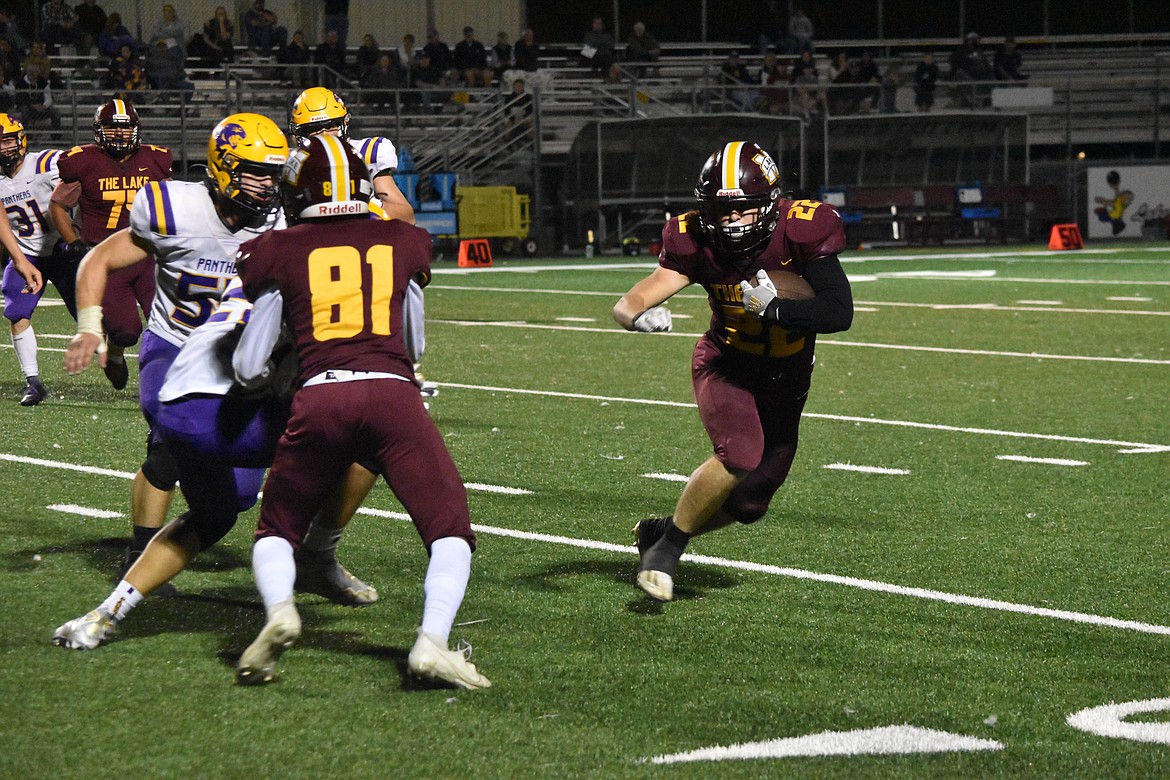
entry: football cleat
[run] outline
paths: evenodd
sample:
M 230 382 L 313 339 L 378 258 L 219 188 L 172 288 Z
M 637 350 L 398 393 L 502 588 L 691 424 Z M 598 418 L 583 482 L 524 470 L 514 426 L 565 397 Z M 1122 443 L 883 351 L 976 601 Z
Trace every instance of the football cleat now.
M 420 394 L 425 398 L 433 398 L 439 394 L 439 387 L 438 383 L 432 381 L 426 380 L 421 373 L 416 373 L 415 377 L 419 384 L 420 388 Z
M 303 547 L 297 550 L 295 558 L 297 569 L 295 588 L 297 592 L 319 595 L 339 605 L 354 607 L 368 606 L 378 600 L 378 594 L 375 588 L 365 583 L 353 575 L 334 558 L 324 558 L 315 556 Z
M 640 556 L 645 554 L 658 540 L 664 533 L 667 525 L 670 521 L 672 516 L 652 518 L 640 521 L 633 527 L 632 531 L 638 551 Z
M 664 572 L 652 570 L 638 571 L 636 582 L 639 588 L 652 598 L 661 602 L 670 602 L 673 598 L 673 579 L 671 575 Z
M 108 359 L 103 371 L 106 377 L 115 390 L 123 390 L 127 385 L 129 376 L 128 365 L 124 358 L 119 360 Z
M 276 664 L 284 650 L 288 649 L 299 638 L 302 627 L 301 620 L 293 602 L 289 601 L 273 613 L 255 640 L 241 655 L 236 672 L 236 682 L 240 685 L 264 685 L 276 678 Z
M 38 376 L 33 376 L 27 378 L 25 387 L 20 398 L 20 405 L 25 406 L 34 406 L 40 404 L 48 395 L 48 391 L 40 380 Z
M 425 679 L 449 683 L 461 688 L 471 690 L 491 687 L 490 681 L 480 673 L 470 661 L 471 651 L 470 645 L 454 651 L 446 649 L 445 644 L 430 634 L 423 632 L 420 626 L 418 630 L 418 637 L 408 656 L 408 665 L 412 674 Z
M 79 650 L 92 650 L 105 643 L 115 631 L 116 623 L 108 611 L 98 608 L 78 618 L 69 621 L 55 630 L 52 642 L 56 646 Z

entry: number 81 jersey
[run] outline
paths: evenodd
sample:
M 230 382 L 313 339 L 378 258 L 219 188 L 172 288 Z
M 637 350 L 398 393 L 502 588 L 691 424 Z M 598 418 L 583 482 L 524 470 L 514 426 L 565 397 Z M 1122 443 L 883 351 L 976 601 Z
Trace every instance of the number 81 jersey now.
M 49 206 L 52 193 L 59 180 L 57 161 L 61 153 L 55 150 L 28 153 L 10 178 L 0 174 L 0 198 L 22 252 L 28 257 L 49 257 L 59 236 L 49 217 Z
M 284 227 L 283 215 L 276 213 L 258 229 L 244 228 L 233 232 L 224 225 L 216 210 L 210 193 L 204 183 L 169 181 L 149 183 L 136 194 L 130 213 L 130 228 L 132 235 L 156 248 L 155 281 L 156 291 L 147 328 L 175 346 L 182 346 L 192 331 L 207 320 L 225 288 L 237 274 L 235 257 L 240 245 L 270 229 Z

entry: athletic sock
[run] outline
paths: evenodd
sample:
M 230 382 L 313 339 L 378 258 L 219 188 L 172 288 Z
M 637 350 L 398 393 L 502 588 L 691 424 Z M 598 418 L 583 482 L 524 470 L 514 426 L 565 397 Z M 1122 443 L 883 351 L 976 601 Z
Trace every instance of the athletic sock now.
M 13 334 L 12 339 L 14 350 L 23 373 L 26 378 L 39 376 L 39 369 L 37 355 L 37 340 L 32 326 L 31 325 L 19 334 Z
M 145 548 L 158 532 L 161 528 L 134 525 L 132 528 L 133 537 L 130 545 L 130 555 L 136 559 L 145 549 Z
M 120 621 L 135 607 L 144 599 L 143 595 L 125 580 L 121 580 L 107 599 L 100 605 L 99 609 L 104 609 L 108 611 L 115 622 Z
M 680 530 L 672 518 L 666 525 L 663 535 L 643 556 L 640 571 L 659 571 L 673 576 L 677 569 L 678 563 L 692 535 Z
M 472 553 L 467 541 L 459 537 L 444 537 L 431 544 L 431 557 L 424 583 L 425 602 L 421 627 L 422 631 L 440 639 L 445 648 L 454 621 L 465 594 L 470 572 Z
M 336 552 L 342 533 L 342 529 L 324 528 L 314 522 L 310 527 L 301 545 L 301 549 L 312 554 L 311 557 L 320 560 L 336 560 Z
M 286 540 L 280 537 L 271 536 L 261 538 L 255 542 L 252 556 L 253 570 L 257 586 L 269 616 L 284 603 L 292 600 L 296 571 L 292 545 Z

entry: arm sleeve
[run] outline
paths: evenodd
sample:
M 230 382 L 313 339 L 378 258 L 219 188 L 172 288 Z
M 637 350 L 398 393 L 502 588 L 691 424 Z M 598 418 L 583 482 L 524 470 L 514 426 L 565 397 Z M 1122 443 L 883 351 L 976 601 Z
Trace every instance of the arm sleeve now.
M 233 354 L 232 363 L 237 382 L 250 389 L 255 387 L 268 377 L 270 357 L 279 337 L 283 310 L 283 299 L 279 290 L 271 289 L 261 294 L 255 301 L 247 323 Z
M 786 329 L 797 332 L 830 333 L 845 331 L 851 326 L 853 314 L 853 302 L 850 283 L 836 255 L 829 255 L 807 264 L 803 274 L 816 293 L 815 297 L 803 300 L 785 299 L 775 299 L 768 307 L 765 316 L 775 320 Z
M 419 363 L 422 359 L 425 349 L 424 302 L 424 294 L 422 288 L 413 277 L 408 284 L 404 302 L 403 314 L 404 338 L 408 355 L 413 363 Z

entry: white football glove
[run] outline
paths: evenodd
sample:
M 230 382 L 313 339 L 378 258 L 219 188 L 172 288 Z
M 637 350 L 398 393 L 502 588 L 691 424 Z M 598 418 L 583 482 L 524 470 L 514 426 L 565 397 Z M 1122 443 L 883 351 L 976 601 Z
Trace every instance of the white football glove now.
M 637 316 L 632 322 L 634 330 L 642 332 L 669 332 L 672 328 L 672 316 L 670 310 L 663 306 L 658 306 L 646 310 Z
M 759 317 L 763 317 L 768 306 L 777 296 L 777 291 L 766 271 L 761 269 L 757 272 L 755 287 L 748 281 L 741 281 L 740 285 L 742 292 L 742 304 L 745 311 L 755 314 Z

